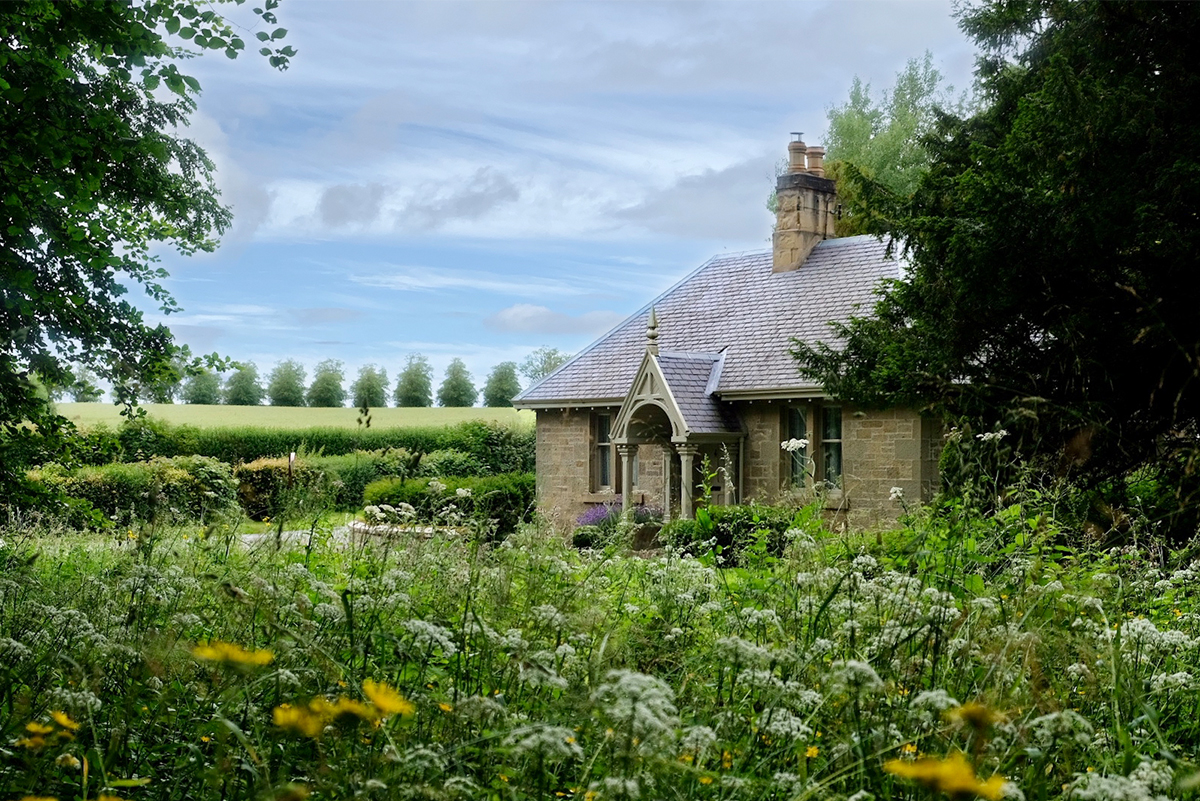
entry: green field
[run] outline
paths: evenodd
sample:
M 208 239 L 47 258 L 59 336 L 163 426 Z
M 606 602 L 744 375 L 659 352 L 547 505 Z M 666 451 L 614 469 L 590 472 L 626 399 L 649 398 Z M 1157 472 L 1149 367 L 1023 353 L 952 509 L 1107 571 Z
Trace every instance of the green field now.
M 352 408 L 329 408 L 163 404 L 145 404 L 148 416 L 174 424 L 187 424 L 205 428 L 244 426 L 297 429 L 316 427 L 334 427 L 357 428 L 358 411 Z M 371 410 L 372 428 L 420 427 L 449 425 L 470 420 L 499 421 L 532 428 L 534 417 L 532 411 L 520 411 L 510 408 L 435 408 L 380 408 Z M 121 423 L 120 407 L 107 403 L 60 403 L 55 405 L 58 412 L 82 428 L 104 423 L 115 427 Z

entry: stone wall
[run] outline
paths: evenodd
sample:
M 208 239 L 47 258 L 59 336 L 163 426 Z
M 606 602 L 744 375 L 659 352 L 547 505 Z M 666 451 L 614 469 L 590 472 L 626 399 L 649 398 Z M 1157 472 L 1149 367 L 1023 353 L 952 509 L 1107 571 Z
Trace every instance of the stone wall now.
M 568 410 L 536 410 L 536 474 L 539 509 L 552 525 L 563 530 L 571 528 L 575 518 L 585 509 L 581 498 L 589 492 L 591 420 L 590 411 Z
M 928 500 L 937 486 L 935 447 L 931 440 L 936 426 L 916 413 L 905 410 L 873 411 L 855 411 L 846 407 L 843 417 L 844 499 L 850 522 L 854 526 L 865 527 L 896 518 L 902 511 L 901 503 L 891 498 L 893 488 L 899 488 L 905 498 L 914 501 Z
M 784 490 L 785 462 L 780 444 L 784 439 L 782 404 L 765 401 L 738 404 L 738 411 L 746 435 L 743 468 L 743 485 L 744 499 L 768 503 L 778 500 Z

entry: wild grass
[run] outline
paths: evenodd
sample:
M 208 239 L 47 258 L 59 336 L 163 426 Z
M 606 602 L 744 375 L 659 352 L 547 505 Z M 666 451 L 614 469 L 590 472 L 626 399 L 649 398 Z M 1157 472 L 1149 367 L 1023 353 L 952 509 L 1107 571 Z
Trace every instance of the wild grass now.
M 144 404 L 149 417 L 173 424 L 184 424 L 205 428 L 251 426 L 288 429 L 323 427 L 358 428 L 358 410 L 350 408 L 330 408 L 165 404 Z M 495 421 L 526 428 L 533 427 L 534 413 L 510 408 L 432 408 L 379 408 L 371 410 L 372 428 L 381 428 L 446 426 L 472 420 Z M 58 413 L 84 428 L 100 424 L 115 428 L 124 420 L 120 415 L 121 408 L 110 403 L 56 403 L 55 407 Z
M 906 526 L 880 536 L 832 534 L 815 519 L 792 532 L 783 558 L 757 553 L 744 568 L 721 568 L 714 553 L 630 555 L 619 548 L 577 552 L 552 533 L 529 526 L 496 547 L 442 534 L 361 543 L 337 540 L 326 522 L 290 548 L 246 547 L 227 528 L 129 530 L 116 540 L 52 530 L 31 521 L 12 521 L 0 537 L 0 798 L 256 799 L 341 798 L 526 799 L 918 799 L 938 788 L 955 797 L 1118 799 L 1189 797 L 1200 730 L 1200 620 L 1195 598 L 1199 565 L 1185 555 L 1142 547 L 1107 549 L 1066 536 L 1038 513 L 1014 503 L 995 515 L 973 516 L 961 510 L 917 511 Z

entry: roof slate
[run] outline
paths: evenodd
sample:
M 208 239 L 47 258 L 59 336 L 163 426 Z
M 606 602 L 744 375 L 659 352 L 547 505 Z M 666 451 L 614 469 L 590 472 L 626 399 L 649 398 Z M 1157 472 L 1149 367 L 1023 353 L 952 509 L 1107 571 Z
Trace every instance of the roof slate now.
M 693 433 L 726 433 L 739 431 L 739 426 L 728 405 L 720 404 L 715 396 L 707 390 L 713 372 L 721 369 L 721 354 L 675 354 L 663 352 L 656 357 L 659 367 L 683 416 L 688 430 Z
M 846 322 L 852 314 L 868 313 L 875 302 L 873 292 L 883 279 L 900 277 L 899 262 L 887 256 L 885 243 L 873 237 L 861 236 L 826 240 L 817 245 L 799 270 L 773 274 L 771 252 L 715 257 L 555 371 L 517 397 L 514 404 L 610 400 L 617 403 L 626 395 L 645 351 L 649 310 L 654 307 L 658 320 L 658 343 L 662 351 L 724 353 L 724 364 L 716 389 L 717 393 L 789 389 L 808 392 L 818 388 L 802 380 L 789 353 L 791 337 L 809 343 L 834 341 L 829 322 Z

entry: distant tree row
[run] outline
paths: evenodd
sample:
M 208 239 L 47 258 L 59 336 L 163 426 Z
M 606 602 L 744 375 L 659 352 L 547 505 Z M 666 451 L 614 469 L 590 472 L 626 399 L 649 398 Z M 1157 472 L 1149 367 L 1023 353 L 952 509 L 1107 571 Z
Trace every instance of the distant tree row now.
M 307 373 L 302 363 L 292 359 L 281 361 L 263 380 L 254 362 L 243 363 L 223 380 L 218 373 L 208 370 L 184 377 L 182 368 L 147 390 L 148 400 L 159 403 L 173 403 L 177 398 L 187 404 L 269 405 L 276 406 L 342 407 L 348 399 L 357 407 L 428 407 L 434 405 L 433 368 L 422 354 L 411 354 L 389 395 L 389 381 L 386 369 L 372 364 L 363 366 L 347 391 L 344 363 L 334 359 L 324 360 L 314 367 L 311 384 L 306 385 Z M 491 407 L 508 407 L 521 388 L 518 372 L 533 384 L 566 362 L 570 355 L 552 348 L 540 348 L 520 363 L 507 361 L 494 366 L 482 389 L 483 405 Z M 473 407 L 481 395 L 462 359 L 455 358 L 447 368 L 436 394 L 437 405 L 445 407 Z M 59 391 L 78 401 L 98 401 L 101 391 L 94 383 L 94 377 L 80 372 L 74 384 Z

